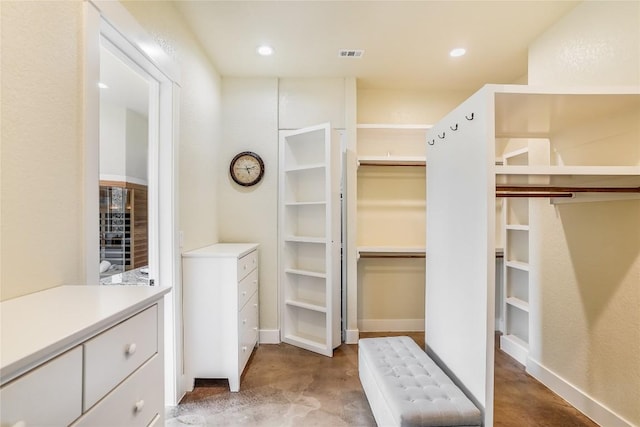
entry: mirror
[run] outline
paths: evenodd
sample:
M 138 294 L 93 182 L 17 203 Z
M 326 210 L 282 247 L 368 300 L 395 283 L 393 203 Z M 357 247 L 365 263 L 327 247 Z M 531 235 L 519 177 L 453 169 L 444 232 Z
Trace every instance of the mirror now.
M 114 47 L 103 40 L 100 50 L 100 121 L 99 154 L 100 194 L 99 198 L 100 284 L 149 284 L 148 258 L 149 252 L 148 178 L 150 77 L 140 70 Z

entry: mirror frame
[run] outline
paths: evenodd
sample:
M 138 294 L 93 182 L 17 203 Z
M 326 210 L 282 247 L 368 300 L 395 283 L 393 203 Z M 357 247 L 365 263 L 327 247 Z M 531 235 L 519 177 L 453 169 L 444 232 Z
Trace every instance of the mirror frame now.
M 156 100 L 150 99 L 149 154 L 149 201 L 149 263 L 150 277 L 155 279 L 156 286 L 173 287 L 173 291 L 165 296 L 164 319 L 165 405 L 176 405 L 183 392 L 181 369 L 182 362 L 181 333 L 179 322 L 181 302 L 180 257 L 177 221 L 177 154 L 180 77 L 179 65 L 164 52 L 119 2 L 90 0 L 83 3 L 85 27 L 84 42 L 84 174 L 84 258 L 85 281 L 89 285 L 99 285 L 99 231 L 97 218 L 99 214 L 99 129 L 100 97 L 98 85 L 100 77 L 100 52 L 101 38 L 106 39 L 159 83 Z M 155 123 L 151 123 L 153 115 Z

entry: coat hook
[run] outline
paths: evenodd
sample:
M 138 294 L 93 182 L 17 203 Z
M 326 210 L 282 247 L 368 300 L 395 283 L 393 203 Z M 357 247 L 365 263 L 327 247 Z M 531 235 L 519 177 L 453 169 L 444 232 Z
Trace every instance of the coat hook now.
M 438 136 L 440 139 L 444 139 L 445 137 L 445 132 L 443 132 L 442 135 L 438 134 Z
M 470 121 L 474 119 L 474 113 L 472 112 L 470 116 L 470 117 L 465 115 L 465 118 Z
M 453 131 L 457 131 L 458 129 L 458 122 L 457 124 L 456 122 L 455 127 L 450 126 L 450 129 Z
M 433 138 L 432 140 L 428 140 L 427 142 L 429 145 L 433 145 L 435 144 L 435 140 Z

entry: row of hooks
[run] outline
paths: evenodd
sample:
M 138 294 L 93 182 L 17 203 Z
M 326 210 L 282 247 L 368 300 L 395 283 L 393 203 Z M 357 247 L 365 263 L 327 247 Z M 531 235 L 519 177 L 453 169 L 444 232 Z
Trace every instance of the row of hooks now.
M 471 121 L 475 119 L 475 115 L 473 112 L 469 115 L 464 116 L 467 121 Z M 436 134 L 439 139 L 445 139 L 446 135 L 445 130 L 444 132 L 443 130 L 441 135 L 440 133 Z M 459 126 L 457 122 L 454 126 L 449 126 L 450 129 L 455 132 L 459 129 Z M 430 139 L 432 140 L 427 140 L 428 145 L 435 145 L 436 140 L 434 139 Z

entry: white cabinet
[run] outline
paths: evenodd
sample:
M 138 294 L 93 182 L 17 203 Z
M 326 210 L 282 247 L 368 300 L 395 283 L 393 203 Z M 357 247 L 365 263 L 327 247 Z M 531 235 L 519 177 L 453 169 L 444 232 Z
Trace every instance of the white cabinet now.
M 279 274 L 281 297 L 281 341 L 331 357 L 334 350 L 341 342 L 340 313 L 340 229 L 339 148 L 337 134 L 326 124 L 282 133 L 280 139 L 279 184 Z
M 253 243 L 220 243 L 183 253 L 183 300 L 184 306 L 185 372 L 188 388 L 192 390 L 195 378 L 223 378 L 228 379 L 231 392 L 239 392 L 241 375 L 252 352 L 258 342 L 259 326 L 259 302 L 258 245 Z
M 131 374 L 158 351 L 157 342 L 158 311 L 156 306 L 153 306 L 86 342 L 84 346 L 84 375 L 85 379 L 84 408 L 90 408 L 112 389 Z
M 0 421 L 1 425 L 32 425 L 81 426 L 148 425 L 154 422 L 162 422 L 164 416 L 163 307 L 162 296 L 171 289 L 142 286 L 62 286 L 1 303 L 2 331 Z
M 358 303 L 358 329 L 364 331 L 404 331 L 424 329 L 424 300 L 425 272 L 424 265 L 426 230 L 426 183 L 425 178 L 427 125 L 367 124 L 358 124 L 357 129 L 357 151 L 358 167 L 357 172 L 356 221 Z
M 50 425 L 62 426 L 68 425 L 82 414 L 82 346 L 78 346 L 42 365 L 4 386 L 0 390 L 0 398 L 2 426 L 9 425 L 14 425 L 21 421 L 27 426 Z

